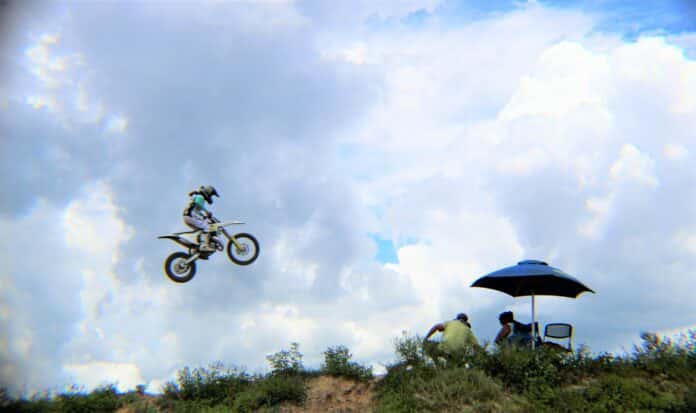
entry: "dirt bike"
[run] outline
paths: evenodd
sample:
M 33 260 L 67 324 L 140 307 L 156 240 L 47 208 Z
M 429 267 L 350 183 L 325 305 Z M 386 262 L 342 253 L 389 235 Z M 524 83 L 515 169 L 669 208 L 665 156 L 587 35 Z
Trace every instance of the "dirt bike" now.
M 209 256 L 218 251 L 225 249 L 230 260 L 239 265 L 248 265 L 254 262 L 259 254 L 259 245 L 255 237 L 247 233 L 230 234 L 225 227 L 245 223 L 236 221 L 221 222 L 210 215 L 208 219 L 210 236 L 209 245 L 213 247 L 214 251 L 200 251 L 202 240 L 203 230 L 194 230 L 174 233 L 170 235 L 158 236 L 158 239 L 169 239 L 186 248 L 189 252 L 175 252 L 167 257 L 164 264 L 164 271 L 171 280 L 180 283 L 184 283 L 190 281 L 196 273 L 196 261 L 200 259 L 207 260 Z M 220 240 L 215 237 L 224 235 L 228 241 L 225 248 Z

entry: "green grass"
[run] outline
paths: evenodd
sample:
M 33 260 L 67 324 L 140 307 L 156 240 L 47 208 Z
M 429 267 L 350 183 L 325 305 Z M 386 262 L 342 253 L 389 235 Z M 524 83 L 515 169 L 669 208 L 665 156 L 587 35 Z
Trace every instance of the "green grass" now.
M 573 353 L 563 353 L 544 348 L 535 350 L 489 349 L 485 346 L 477 351 L 446 359 L 431 360 L 424 352 L 421 338 L 403 336 L 395 341 L 396 361 L 387 367 L 387 373 L 374 388 L 373 410 L 377 412 L 662 412 L 680 413 L 696 412 L 696 331 L 690 331 L 676 340 L 662 339 L 653 334 L 642 334 L 642 345 L 634 347 L 631 353 L 620 356 L 604 353 L 594 356 L 583 346 Z M 267 357 L 271 369 L 270 373 L 252 375 L 235 368 L 226 368 L 220 363 L 191 369 L 186 367 L 178 372 L 177 379 L 164 385 L 162 395 L 153 400 L 144 399 L 142 386 L 121 394 L 113 384 L 87 392 L 76 386 L 60 394 L 13 398 L 0 388 L 0 412 L 113 412 L 126 405 L 138 413 L 171 412 L 273 412 L 287 404 L 301 405 L 306 401 L 308 380 L 319 375 L 335 376 L 363 382 L 373 380 L 372 369 L 351 361 L 352 355 L 345 346 L 329 347 L 324 353 L 324 361 L 319 370 L 305 370 L 297 342 L 289 348 Z

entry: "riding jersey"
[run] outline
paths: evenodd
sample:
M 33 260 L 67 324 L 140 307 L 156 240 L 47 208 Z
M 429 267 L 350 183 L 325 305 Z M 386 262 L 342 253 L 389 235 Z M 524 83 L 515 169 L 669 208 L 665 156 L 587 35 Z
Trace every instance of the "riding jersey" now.
M 203 196 L 199 194 L 195 194 L 191 199 L 190 203 L 183 212 L 183 216 L 191 216 L 204 217 L 203 213 L 208 212 L 205 207 L 205 200 Z

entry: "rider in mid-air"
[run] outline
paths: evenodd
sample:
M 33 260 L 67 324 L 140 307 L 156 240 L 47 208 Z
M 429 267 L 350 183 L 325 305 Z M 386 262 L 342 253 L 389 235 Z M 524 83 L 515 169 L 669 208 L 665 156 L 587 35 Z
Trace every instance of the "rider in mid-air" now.
M 213 214 L 205 208 L 205 204 L 213 205 L 213 201 L 212 197 L 215 196 L 219 197 L 219 195 L 214 187 L 209 185 L 205 185 L 189 193 L 190 201 L 183 213 L 183 219 L 186 225 L 194 229 L 203 230 L 202 242 L 198 249 L 203 252 L 211 252 L 216 250 L 210 243 L 211 235 L 208 231 L 209 227 L 207 220 Z

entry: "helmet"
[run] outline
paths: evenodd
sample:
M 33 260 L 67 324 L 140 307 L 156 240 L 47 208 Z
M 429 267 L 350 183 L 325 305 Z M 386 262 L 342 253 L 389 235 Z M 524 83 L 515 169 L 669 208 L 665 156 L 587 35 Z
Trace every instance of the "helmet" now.
M 212 204 L 213 202 L 212 197 L 215 196 L 219 197 L 218 193 L 214 187 L 209 185 L 205 185 L 207 186 L 202 186 L 199 188 L 199 192 L 205 199 L 207 203 Z

